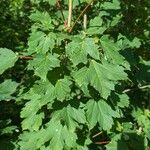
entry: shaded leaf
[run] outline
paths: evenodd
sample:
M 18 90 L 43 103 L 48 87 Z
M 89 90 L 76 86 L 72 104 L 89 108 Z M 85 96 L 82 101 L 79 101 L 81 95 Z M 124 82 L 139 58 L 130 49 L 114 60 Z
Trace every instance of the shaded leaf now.
M 15 92 L 18 85 L 19 84 L 15 82 L 10 80 L 5 80 L 4 82 L 0 84 L 0 100 L 5 100 L 13 98 L 11 95 Z
M 52 69 L 60 66 L 60 62 L 58 58 L 58 55 L 56 54 L 48 54 L 47 56 L 40 54 L 36 55 L 33 60 L 31 60 L 28 66 L 29 70 L 34 70 L 35 75 L 39 76 L 41 79 L 46 80 L 46 78 L 48 71 L 52 70 Z
M 6 70 L 9 68 L 13 67 L 15 63 L 17 60 L 17 55 L 12 51 L 6 48 L 0 48 L 0 74 L 1 74 Z

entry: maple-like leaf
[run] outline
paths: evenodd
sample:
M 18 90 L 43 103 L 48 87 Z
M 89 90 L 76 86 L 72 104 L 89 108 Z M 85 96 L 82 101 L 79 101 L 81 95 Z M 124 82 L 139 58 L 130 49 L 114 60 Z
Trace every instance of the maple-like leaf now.
M 36 53 L 34 52 L 38 53 L 42 53 L 44 54 L 49 51 L 52 51 L 53 47 L 54 49 L 55 41 L 55 34 L 51 33 L 50 32 L 47 36 L 44 32 L 40 31 L 35 31 L 37 32 L 32 32 L 29 39 L 28 45 L 28 49 L 27 49 L 29 54 Z
M 42 119 L 44 118 L 44 114 L 43 112 L 39 113 L 37 112 L 41 110 L 42 106 L 43 106 L 49 103 L 53 103 L 53 101 L 55 98 L 54 91 L 54 87 L 51 83 L 47 81 L 43 83 L 41 81 L 36 84 L 26 93 L 22 95 L 22 99 L 27 99 L 30 101 L 26 102 L 26 103 L 21 112 L 21 118 L 25 118 L 24 119 L 21 124 L 22 124 L 22 129 L 25 130 L 27 129 L 31 131 L 37 131 L 41 125 L 42 123 Z
M 95 43 L 94 39 L 92 38 L 87 38 L 83 39 L 79 39 L 78 41 L 74 41 L 69 43 L 66 48 L 66 52 L 70 59 L 73 63 L 75 66 L 79 64 L 79 63 L 83 63 L 86 64 L 87 62 L 87 57 L 88 55 L 95 59 L 99 59 L 99 54 L 98 47 L 100 47 L 96 44 Z
M 66 108 L 65 106 L 62 110 L 59 110 L 55 112 L 52 114 L 52 118 L 53 120 L 57 120 L 57 121 L 61 119 L 63 121 L 64 121 L 65 124 L 69 130 L 74 131 L 75 131 L 75 129 L 79 126 L 79 122 L 81 124 L 87 123 L 86 122 L 85 114 L 83 110 L 78 108 L 79 109 L 76 109 L 72 107 L 69 104 Z
M 66 49 L 66 53 L 69 57 L 72 62 L 75 66 L 79 64 L 80 63 L 86 63 L 87 61 L 87 55 L 86 51 L 83 51 L 81 46 L 79 42 L 78 42 L 72 41 L 74 42 L 70 42 L 67 46 Z
M 99 56 L 98 45 L 96 45 L 93 38 L 85 38 L 82 43 L 82 47 L 83 51 L 84 51 L 88 54 L 95 59 L 99 59 Z
M 42 121 L 44 118 L 44 113 L 38 113 L 40 114 L 33 113 L 31 114 L 30 115 L 30 116 L 24 119 L 21 124 L 22 129 L 25 130 L 27 129 L 31 131 L 38 131 L 41 125 L 42 125 Z
M 89 83 L 88 76 L 88 68 L 86 67 L 84 67 L 82 68 L 77 71 L 72 72 L 72 75 L 77 85 L 79 86 L 86 96 L 89 96 L 89 92 L 88 87 L 87 87 Z
M 125 61 L 125 59 L 119 52 L 120 48 L 117 43 L 116 43 L 109 39 L 110 38 L 106 35 L 102 36 L 100 40 L 102 47 L 103 50 L 105 55 L 108 60 L 115 64 L 123 65 L 128 62 Z M 129 64 L 128 65 L 129 67 Z
M 63 150 L 63 148 L 67 146 L 68 147 L 71 149 L 71 148 L 76 147 L 76 143 L 77 137 L 75 133 L 68 130 L 66 126 L 64 126 L 59 122 L 61 121 L 50 121 L 46 126 L 45 130 L 44 128 L 41 129 L 37 132 L 24 132 L 20 137 L 21 141 L 19 141 L 20 149 L 24 150 L 28 150 L 32 148 L 33 149 L 40 149 L 43 147 L 45 147 L 46 142 L 49 142 L 51 144 L 46 148 L 53 150 Z
M 31 20 L 37 23 L 40 23 L 36 25 L 38 26 L 37 27 L 47 30 L 52 29 L 54 28 L 52 24 L 52 20 L 49 14 L 48 13 L 48 12 L 43 11 L 45 12 L 36 11 L 36 12 L 31 14 L 30 17 Z
M 108 63 L 105 61 L 104 60 L 102 64 L 95 62 L 97 61 L 92 60 L 90 64 L 88 76 L 90 83 L 98 92 L 99 90 L 99 92 L 103 98 L 107 98 L 112 90 L 114 90 L 114 87 L 117 82 L 115 81 L 122 80 L 128 80 L 127 75 L 124 71 L 124 68 L 120 66 L 115 65 Z
M 59 67 L 60 66 L 60 62 L 58 58 L 58 55 L 57 54 L 53 54 L 53 55 L 49 53 L 46 56 L 41 54 L 37 54 L 34 58 L 34 59 L 29 62 L 28 69 L 30 70 L 34 70 L 35 75 L 39 76 L 40 77 L 45 81 L 46 81 L 46 77 L 48 72 L 49 71 L 56 67 Z
M 89 125 L 90 130 L 91 129 L 95 126 L 98 122 L 100 126 L 103 130 L 107 130 L 111 129 L 111 128 L 113 124 L 113 117 L 118 117 L 117 111 L 116 113 L 113 109 L 112 111 L 112 109 L 104 100 L 100 100 L 97 102 L 92 99 L 88 101 L 85 107 L 87 109 L 86 114 Z
M 59 79 L 56 84 L 55 87 L 55 94 L 58 100 L 63 101 L 66 97 L 67 99 L 69 95 L 71 90 L 70 85 L 73 83 L 71 81 L 66 78 L 62 79 Z

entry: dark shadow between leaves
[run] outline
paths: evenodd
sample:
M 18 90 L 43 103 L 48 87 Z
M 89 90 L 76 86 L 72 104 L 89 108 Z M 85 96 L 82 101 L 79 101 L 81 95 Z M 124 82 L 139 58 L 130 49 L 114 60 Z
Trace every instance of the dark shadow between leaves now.
M 117 146 L 117 150 L 145 150 L 144 143 L 144 139 L 143 137 L 138 135 L 135 133 L 123 133 L 121 138 L 122 139 L 117 142 L 118 143 Z

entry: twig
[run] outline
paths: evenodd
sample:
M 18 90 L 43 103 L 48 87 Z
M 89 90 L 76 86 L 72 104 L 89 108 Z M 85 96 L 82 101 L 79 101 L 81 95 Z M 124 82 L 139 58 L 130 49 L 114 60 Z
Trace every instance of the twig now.
M 18 56 L 19 60 L 20 59 L 30 60 L 34 58 L 31 56 Z
M 95 144 L 102 145 L 103 144 L 107 144 L 111 142 L 109 141 L 104 141 L 100 142 L 95 142 Z
M 91 0 L 89 3 L 83 10 L 75 21 L 73 25 L 69 30 L 69 34 L 73 29 L 74 27 L 81 17 L 86 11 L 88 8 L 95 0 Z
M 83 19 L 83 27 L 85 31 L 87 28 L 87 14 L 84 14 Z
M 150 85 L 143 85 L 145 86 L 137 87 L 140 89 L 150 88 Z M 126 93 L 134 90 L 138 90 L 136 89 L 126 89 L 121 93 Z
M 69 5 L 68 18 L 68 30 L 71 26 L 72 14 L 72 5 L 73 1 L 71 0 L 69 0 L 68 7 Z
M 94 138 L 102 134 L 102 130 L 101 132 L 99 132 L 93 136 L 91 137 Z

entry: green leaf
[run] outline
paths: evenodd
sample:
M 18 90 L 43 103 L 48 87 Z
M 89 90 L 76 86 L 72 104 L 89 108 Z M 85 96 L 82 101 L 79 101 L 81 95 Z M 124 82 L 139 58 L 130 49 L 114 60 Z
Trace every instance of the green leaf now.
M 126 64 L 127 66 L 127 63 L 129 67 L 129 64 L 125 61 L 125 58 L 119 53 L 120 47 L 117 45 L 118 44 L 109 39 L 110 38 L 106 35 L 105 35 L 101 37 L 100 41 L 105 55 L 108 60 L 115 64 L 124 65 Z
M 87 56 L 88 54 L 92 57 L 96 59 L 99 59 L 99 56 L 98 45 L 96 45 L 94 39 L 92 38 L 86 38 L 82 40 L 81 38 L 79 41 L 75 41 L 71 42 L 67 45 L 66 52 L 70 59 L 73 63 L 75 66 L 79 64 L 79 63 L 83 63 L 86 64 L 87 62 Z
M 93 19 L 90 20 L 90 27 L 93 26 L 98 27 L 102 26 L 103 20 L 99 14 L 98 16 L 97 16 Z
M 70 81 L 66 78 L 62 79 L 59 79 L 56 84 L 55 87 L 55 94 L 58 100 L 62 101 L 68 98 L 70 94 L 71 89 L 70 85 L 71 87 L 72 82 Z
M 81 68 L 80 70 L 76 71 L 73 72 L 72 75 L 77 85 L 79 86 L 86 96 L 89 96 L 89 91 L 87 87 L 89 83 L 88 78 L 88 68 L 86 67 Z
M 0 74 L 1 74 L 6 70 L 9 68 L 13 67 L 15 63 L 17 60 L 17 55 L 12 51 L 6 48 L 0 48 Z
M 100 6 L 104 9 L 109 10 L 117 10 L 121 8 L 120 5 L 120 4 L 119 0 L 114 0 L 111 2 L 105 2 Z
M 22 122 L 22 126 L 23 130 L 25 130 L 27 129 L 31 131 L 38 131 L 40 126 L 42 125 L 42 119 L 44 119 L 44 113 L 38 113 L 38 111 L 41 111 L 42 106 L 46 105 L 48 103 L 53 103 L 54 98 L 55 100 L 54 91 L 54 87 L 50 82 L 46 81 L 47 82 L 38 82 L 38 84 L 35 84 L 33 88 L 29 89 L 31 90 L 27 92 L 29 93 L 22 94 L 24 95 L 21 98 L 31 100 L 27 102 L 26 103 L 21 112 L 21 118 L 25 118 L 24 119 Z
M 2 129 L 0 129 L 0 135 L 9 134 L 13 134 L 13 133 L 17 128 L 17 126 L 8 126 Z
M 65 144 L 69 147 L 76 147 L 76 144 L 77 136 L 74 132 L 70 132 L 65 125 L 62 132 L 62 134 L 64 137 Z
M 20 137 L 21 141 L 19 141 L 20 149 L 22 150 L 39 149 L 40 149 L 45 146 L 46 142 L 49 142 L 49 146 L 47 146 L 48 150 L 49 148 L 52 150 L 63 150 L 63 147 L 68 146 L 71 150 L 71 148 L 75 147 L 76 143 L 77 137 L 75 133 L 68 130 L 66 126 L 62 126 L 62 124 L 58 121 L 49 121 L 45 129 L 42 128 L 42 129 L 37 132 L 24 132 Z
M 48 71 L 52 70 L 52 69 L 60 66 L 60 62 L 58 58 L 58 55 L 56 54 L 47 54 L 46 56 L 41 54 L 37 54 L 34 58 L 34 59 L 29 62 L 28 69 L 30 70 L 34 70 L 35 75 L 39 76 L 39 77 L 45 81 L 46 81 L 46 78 Z
M 22 121 L 21 126 L 22 124 L 22 129 L 25 130 L 27 129 L 31 131 L 38 131 L 41 125 L 42 125 L 42 121 L 44 118 L 44 113 L 36 114 L 32 113 L 34 114 L 32 114 L 27 118 Z
M 15 92 L 18 85 L 19 84 L 15 82 L 10 80 L 5 80 L 4 82 L 0 84 L 0 100 L 6 100 L 14 98 L 11 96 L 14 92 Z
M 132 111 L 132 117 L 133 115 L 135 122 L 136 120 L 140 128 L 141 127 L 142 127 L 146 137 L 150 140 L 150 110 L 147 109 L 143 110 L 139 108 L 135 109 Z M 140 132 L 139 134 L 141 134 Z
M 123 67 L 111 64 L 110 64 L 105 61 L 104 60 L 102 64 L 95 62 L 97 61 L 92 60 L 90 64 L 89 71 L 88 75 L 90 83 L 96 90 L 100 92 L 100 93 L 103 98 L 107 98 L 112 90 L 114 90 L 114 87 L 117 82 L 116 81 L 120 80 L 124 80 L 128 79 Z
M 83 51 L 81 46 L 80 45 L 81 42 L 77 42 L 73 41 L 74 42 L 70 42 L 67 46 L 66 49 L 66 53 L 69 57 L 69 58 L 75 66 L 79 64 L 80 63 L 84 63 L 84 65 L 87 61 L 87 53 L 84 51 Z
M 78 108 L 79 109 L 76 109 L 72 107 L 69 104 L 66 108 L 65 106 L 62 110 L 59 110 L 53 113 L 52 115 L 52 119 L 56 121 L 62 120 L 70 131 L 75 131 L 75 129 L 79 126 L 79 122 L 81 124 L 87 123 L 86 122 L 85 114 L 83 110 Z
M 91 129 L 95 126 L 98 122 L 100 126 L 103 130 L 107 130 L 111 129 L 111 128 L 113 124 L 113 117 L 117 117 L 116 111 L 115 113 L 110 106 L 103 100 L 100 100 L 97 102 L 91 99 L 91 100 L 88 101 L 85 107 L 87 109 L 86 114 L 89 125 L 90 130 Z
M 102 35 L 107 28 L 105 27 L 89 27 L 86 32 L 88 35 L 96 35 L 94 34 Z
M 107 144 L 106 147 L 107 150 L 116 150 L 118 147 L 118 143 L 121 138 L 121 135 L 123 134 L 116 134 L 112 139 L 111 143 Z M 119 143 L 121 144 L 120 147 L 122 144 L 122 142 Z M 126 146 L 125 147 L 126 149 Z M 122 146 L 122 148 L 123 148 L 123 147 Z
M 119 97 L 119 102 L 117 102 L 117 106 L 121 108 L 124 108 L 129 106 L 129 99 L 128 95 L 124 94 L 120 95 L 118 95 Z
M 49 4 L 54 6 L 56 4 L 56 0 L 43 0 L 44 2 L 48 2 Z
M 98 45 L 96 45 L 93 38 L 85 38 L 82 43 L 82 47 L 83 51 L 87 52 L 90 56 L 96 59 L 99 59 L 99 56 Z
M 53 29 L 52 21 L 50 16 L 47 12 L 43 12 L 37 11 L 35 13 L 31 14 L 30 18 L 31 20 L 40 24 L 39 27 L 46 30 Z
M 55 43 L 55 34 L 49 33 L 47 36 L 44 32 L 38 31 L 36 32 L 32 32 L 29 39 L 28 46 L 29 46 L 28 49 L 29 54 L 32 54 L 36 52 L 37 53 L 42 53 L 44 54 L 49 51 L 52 51 L 53 47 L 54 49 Z

